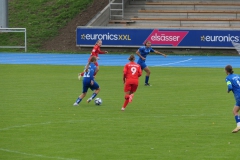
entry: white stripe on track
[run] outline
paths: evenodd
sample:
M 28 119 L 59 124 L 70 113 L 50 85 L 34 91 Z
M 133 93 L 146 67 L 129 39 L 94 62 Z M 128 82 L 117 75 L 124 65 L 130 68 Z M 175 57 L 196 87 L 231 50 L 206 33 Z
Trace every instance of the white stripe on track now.
M 183 61 L 179 61 L 171 63 L 164 64 L 156 65 L 154 66 L 162 66 L 176 64 L 185 62 L 193 60 L 192 59 L 191 57 L 190 59 L 184 60 Z

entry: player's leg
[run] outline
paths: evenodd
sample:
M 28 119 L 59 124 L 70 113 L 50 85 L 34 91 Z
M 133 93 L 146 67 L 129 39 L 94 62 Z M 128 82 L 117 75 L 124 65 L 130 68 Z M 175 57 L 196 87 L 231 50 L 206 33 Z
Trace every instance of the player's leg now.
M 151 73 L 149 68 L 147 66 L 143 69 L 146 73 L 145 80 L 145 86 L 150 86 L 149 81 L 150 73 Z
M 132 102 L 134 95 L 133 93 L 135 93 L 138 87 L 138 83 L 134 84 L 131 85 L 131 90 L 129 94 L 129 102 Z
M 88 103 L 92 101 L 97 95 L 100 91 L 100 88 L 99 88 L 95 90 L 94 91 L 94 92 L 91 97 L 87 100 Z
M 79 104 L 86 95 L 87 92 L 83 93 L 78 97 L 76 101 L 73 105 L 76 106 L 80 105 Z
M 233 133 L 238 133 L 236 132 L 240 131 L 240 117 L 238 113 L 240 109 L 240 101 L 239 99 L 233 109 L 233 114 L 234 114 L 237 126 L 232 132 Z
M 125 93 L 125 97 L 124 95 L 125 101 L 124 102 L 121 110 L 124 111 L 128 104 L 129 103 L 130 91 L 126 92 Z
M 133 99 L 134 95 L 133 92 L 130 92 L 129 95 L 129 102 L 131 103 Z
M 73 105 L 76 106 L 79 104 L 86 95 L 89 87 L 89 85 L 84 83 L 83 81 L 83 89 L 82 93 L 77 99 Z
M 91 90 L 94 90 L 94 92 L 91 97 L 87 100 L 88 103 L 94 99 L 100 91 L 100 88 L 97 82 L 94 81 L 94 84 L 91 86 L 90 87 Z
M 129 98 L 131 89 L 131 85 L 126 83 L 125 83 L 124 87 L 124 91 L 125 95 L 124 94 L 125 101 L 124 102 L 121 110 L 124 111 L 127 106 L 129 102 Z

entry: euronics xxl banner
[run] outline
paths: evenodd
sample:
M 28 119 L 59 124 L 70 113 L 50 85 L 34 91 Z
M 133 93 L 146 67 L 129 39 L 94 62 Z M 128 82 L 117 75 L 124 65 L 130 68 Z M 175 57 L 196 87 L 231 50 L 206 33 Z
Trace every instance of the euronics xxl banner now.
M 82 27 L 78 27 L 76 33 L 77 46 L 91 46 L 95 44 L 98 39 L 102 40 L 104 46 L 115 47 L 138 47 L 144 44 L 148 40 L 152 42 L 152 46 L 165 47 L 177 47 L 181 48 L 185 47 L 194 48 L 232 48 L 233 46 L 231 42 L 240 42 L 240 30 L 192 30 L 164 29 L 155 29 L 119 28 L 104 28 L 100 27 L 98 28 Z

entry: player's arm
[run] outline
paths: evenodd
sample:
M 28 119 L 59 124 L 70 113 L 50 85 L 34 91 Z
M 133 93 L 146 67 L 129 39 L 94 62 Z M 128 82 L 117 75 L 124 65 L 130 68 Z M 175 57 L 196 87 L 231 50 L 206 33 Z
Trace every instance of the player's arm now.
M 228 87 L 227 92 L 230 93 L 228 92 L 232 91 L 232 85 L 231 80 L 230 82 L 227 78 L 226 80 L 227 86 Z
M 89 66 L 91 62 L 89 61 L 85 68 L 85 72 L 88 72 Z
M 166 57 L 166 55 L 156 50 L 153 50 L 150 52 L 154 51 L 153 52 L 163 56 Z
M 128 67 L 124 66 L 123 75 L 123 83 L 125 84 L 127 72 L 127 68 Z
M 136 52 L 137 55 L 143 60 L 147 59 L 145 58 L 141 55 L 139 50 L 142 48 L 139 48 Z
M 100 54 L 104 54 L 108 53 L 108 51 L 104 51 L 100 50 L 100 46 L 98 49 L 98 53 Z
M 99 54 L 107 54 L 109 52 L 107 51 L 103 51 L 99 50 Z
M 109 52 L 107 51 L 103 51 L 99 50 L 99 54 L 107 54 Z
M 123 82 L 125 85 L 126 74 L 124 72 L 123 77 Z

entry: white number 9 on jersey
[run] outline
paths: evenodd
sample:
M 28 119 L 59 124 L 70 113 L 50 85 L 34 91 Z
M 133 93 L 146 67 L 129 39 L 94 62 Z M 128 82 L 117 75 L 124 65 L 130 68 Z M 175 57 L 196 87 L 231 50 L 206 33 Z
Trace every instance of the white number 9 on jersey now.
M 133 75 L 135 74 L 137 70 L 136 67 L 131 67 L 132 76 Z

